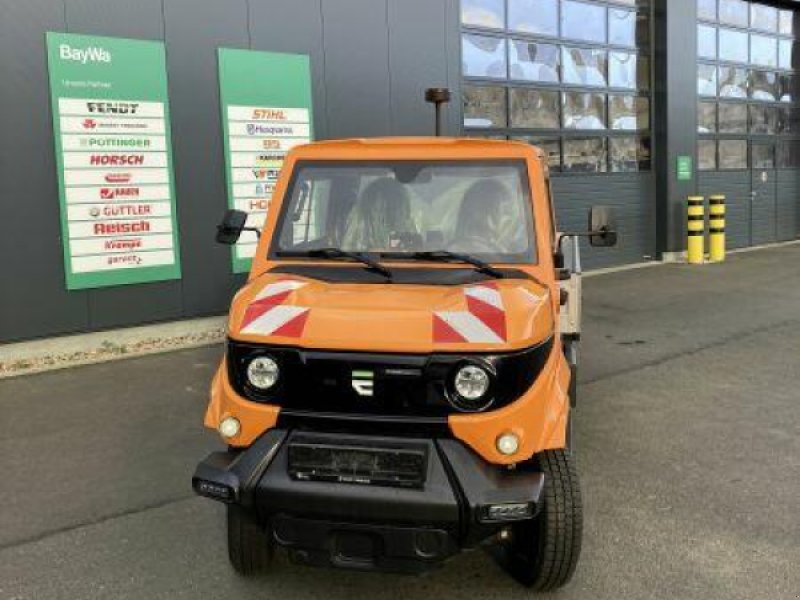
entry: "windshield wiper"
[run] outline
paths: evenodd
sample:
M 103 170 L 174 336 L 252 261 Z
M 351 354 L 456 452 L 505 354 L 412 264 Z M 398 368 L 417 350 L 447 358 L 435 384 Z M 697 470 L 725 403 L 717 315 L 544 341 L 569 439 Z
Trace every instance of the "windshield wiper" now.
M 467 254 L 452 252 L 445 250 L 416 252 L 411 255 L 411 259 L 420 260 L 447 261 L 455 261 L 469 264 L 475 267 L 477 271 L 496 278 L 503 279 L 504 275 L 501 271 L 493 267 L 489 264 L 473 256 Z
M 393 273 L 379 262 L 362 253 L 345 251 L 339 248 L 333 247 L 322 248 L 312 249 L 301 251 L 278 251 L 277 256 L 298 256 L 317 257 L 329 259 L 350 259 L 363 264 L 370 270 L 380 274 L 390 281 L 393 279 Z

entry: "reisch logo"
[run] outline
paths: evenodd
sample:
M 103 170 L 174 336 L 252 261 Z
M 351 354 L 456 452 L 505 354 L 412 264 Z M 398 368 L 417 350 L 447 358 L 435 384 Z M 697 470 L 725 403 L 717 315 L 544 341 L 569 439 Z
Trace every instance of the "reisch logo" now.
M 374 395 L 374 373 L 371 371 L 354 370 L 352 373 L 352 387 L 360 396 L 371 397 Z

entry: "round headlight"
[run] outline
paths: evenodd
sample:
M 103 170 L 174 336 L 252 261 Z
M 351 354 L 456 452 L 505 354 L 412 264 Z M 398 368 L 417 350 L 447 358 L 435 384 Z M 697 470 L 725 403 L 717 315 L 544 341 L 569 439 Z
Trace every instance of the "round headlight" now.
M 269 357 L 256 357 L 247 365 L 247 377 L 249 384 L 258 389 L 265 391 L 271 388 L 277 383 L 279 375 L 279 367 L 275 360 Z
M 482 399 L 487 393 L 489 389 L 491 380 L 487 371 L 480 367 L 475 365 L 468 365 L 459 369 L 455 376 L 453 384 L 454 389 L 460 398 L 472 402 Z

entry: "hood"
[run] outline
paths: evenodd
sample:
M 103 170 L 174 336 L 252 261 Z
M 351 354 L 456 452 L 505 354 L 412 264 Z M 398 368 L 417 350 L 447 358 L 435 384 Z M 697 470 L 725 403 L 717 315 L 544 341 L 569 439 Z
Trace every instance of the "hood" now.
M 229 321 L 229 334 L 235 339 L 249 342 L 330 350 L 429 353 L 439 351 L 492 352 L 514 350 L 530 346 L 549 338 L 554 332 L 553 312 L 547 288 L 534 281 L 526 279 L 503 279 L 465 285 L 425 285 L 332 283 L 294 276 L 267 274 L 251 282 L 235 296 Z

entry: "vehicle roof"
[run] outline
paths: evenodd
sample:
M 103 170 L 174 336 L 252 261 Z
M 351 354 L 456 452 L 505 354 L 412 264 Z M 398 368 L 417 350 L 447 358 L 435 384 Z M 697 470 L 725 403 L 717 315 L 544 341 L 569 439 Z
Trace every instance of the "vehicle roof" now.
M 442 159 L 521 159 L 540 160 L 545 156 L 539 148 L 523 142 L 456 137 L 379 137 L 320 141 L 298 146 L 291 151 L 297 159 L 357 159 L 366 160 L 383 158 L 409 160 Z

